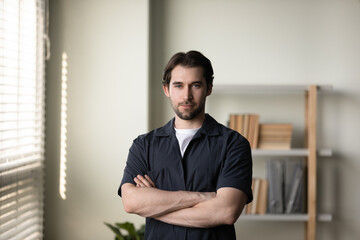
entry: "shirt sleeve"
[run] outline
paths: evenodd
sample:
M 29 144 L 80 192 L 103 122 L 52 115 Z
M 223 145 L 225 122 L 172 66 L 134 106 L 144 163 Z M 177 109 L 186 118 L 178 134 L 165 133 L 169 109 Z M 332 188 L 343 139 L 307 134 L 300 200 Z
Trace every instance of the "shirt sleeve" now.
M 122 180 L 120 185 L 118 189 L 118 195 L 121 196 L 121 186 L 125 183 L 130 183 L 135 185 L 136 184 L 133 179 L 139 174 L 144 175 L 147 171 L 146 156 L 146 145 L 144 139 L 140 137 L 138 137 L 138 138 L 134 140 L 131 147 L 130 147 L 128 156 Z
M 239 134 L 234 134 L 229 141 L 227 148 L 226 158 L 224 160 L 219 176 L 216 190 L 223 187 L 232 187 L 238 189 L 242 191 L 248 196 L 247 203 L 251 202 L 253 198 L 251 186 L 252 182 L 252 161 L 251 150 L 249 142 Z

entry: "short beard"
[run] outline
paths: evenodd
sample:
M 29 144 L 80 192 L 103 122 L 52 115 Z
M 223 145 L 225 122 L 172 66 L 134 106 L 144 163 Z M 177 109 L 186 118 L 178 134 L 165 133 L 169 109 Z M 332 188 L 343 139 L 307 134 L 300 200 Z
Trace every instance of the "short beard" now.
M 202 111 L 204 109 L 200 107 L 196 109 L 192 112 L 189 112 L 191 113 L 185 115 L 185 114 L 180 112 L 177 108 L 174 108 L 174 110 L 176 114 L 180 119 L 185 120 L 191 120 L 198 116 Z
M 188 113 L 189 114 L 185 114 L 181 112 L 180 112 L 178 108 L 172 105 L 172 107 L 174 111 L 179 118 L 183 120 L 191 120 L 197 117 L 203 110 L 205 105 L 205 101 L 201 103 L 200 106 L 193 111 Z

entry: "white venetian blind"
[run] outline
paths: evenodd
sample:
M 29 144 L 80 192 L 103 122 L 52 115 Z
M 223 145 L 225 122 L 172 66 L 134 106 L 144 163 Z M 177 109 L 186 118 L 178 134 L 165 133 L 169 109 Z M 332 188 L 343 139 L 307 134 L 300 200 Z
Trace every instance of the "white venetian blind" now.
M 0 0 L 0 239 L 42 239 L 43 213 L 43 170 L 44 148 L 44 49 L 44 0 Z

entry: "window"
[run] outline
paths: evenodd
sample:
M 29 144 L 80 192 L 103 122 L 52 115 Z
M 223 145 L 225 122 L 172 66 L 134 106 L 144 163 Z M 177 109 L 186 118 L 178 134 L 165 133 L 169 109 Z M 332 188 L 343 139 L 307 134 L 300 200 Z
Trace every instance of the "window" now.
M 44 0 L 0 0 L 0 239 L 42 239 L 43 203 L 43 171 L 44 149 L 44 71 L 45 65 L 44 36 L 44 22 L 45 4 Z

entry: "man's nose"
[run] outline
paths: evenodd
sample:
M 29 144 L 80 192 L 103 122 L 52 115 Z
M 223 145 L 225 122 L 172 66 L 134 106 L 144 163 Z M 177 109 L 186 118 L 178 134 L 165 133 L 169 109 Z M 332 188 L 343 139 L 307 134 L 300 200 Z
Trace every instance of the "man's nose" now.
M 185 87 L 184 92 L 184 100 L 188 100 L 192 99 L 192 94 L 191 87 Z

